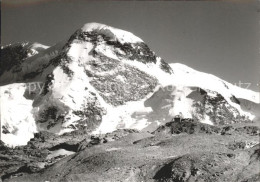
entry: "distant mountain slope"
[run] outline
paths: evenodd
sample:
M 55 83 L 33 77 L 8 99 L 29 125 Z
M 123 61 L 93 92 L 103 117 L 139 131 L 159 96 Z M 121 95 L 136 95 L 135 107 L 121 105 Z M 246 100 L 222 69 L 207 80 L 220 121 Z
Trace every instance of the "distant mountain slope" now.
M 10 69 L 15 68 L 16 73 L 17 72 L 21 71 L 19 66 L 28 58 L 37 54 L 40 52 L 41 52 L 48 48 L 49 47 L 38 43 L 21 42 L 23 43 L 18 43 L 5 46 L 1 47 L 1 64 L 0 75 L 1 77 L 3 73 L 6 72 L 10 71 Z
M 232 94 L 236 97 L 238 98 L 242 98 L 256 103 L 260 103 L 260 96 L 259 92 L 256 92 L 236 86 L 221 79 L 211 74 L 200 72 L 193 69 L 185 65 L 178 63 L 171 63 L 170 65 L 173 70 L 176 74 L 175 73 L 175 78 L 174 80 L 176 84 L 180 84 L 192 86 L 196 86 L 202 88 L 208 89 L 214 91 L 216 91 L 224 95 L 226 91 L 227 94 Z
M 236 86 L 221 79 L 213 75 L 197 71 L 185 65 L 178 63 L 174 63 L 170 65 L 174 72 L 174 78 L 173 80 L 175 85 L 181 84 L 187 86 L 194 86 L 202 89 L 209 90 L 219 93 L 222 96 L 233 106 L 239 110 L 250 113 L 254 116 L 254 120 L 259 120 L 260 111 L 259 107 L 260 103 L 260 93 L 256 92 Z
M 16 45 L 12 45 L 6 46 L 1 48 L 1 65 L 5 65 L 1 67 L 0 76 L 0 85 L 5 85 L 19 82 L 23 83 L 26 82 L 41 81 L 43 76 L 40 75 L 43 71 L 48 72 L 47 67 L 51 59 L 57 56 L 59 52 L 64 44 L 64 41 L 51 47 L 45 46 L 41 44 L 37 43 L 29 44 L 31 43 L 25 43 Z

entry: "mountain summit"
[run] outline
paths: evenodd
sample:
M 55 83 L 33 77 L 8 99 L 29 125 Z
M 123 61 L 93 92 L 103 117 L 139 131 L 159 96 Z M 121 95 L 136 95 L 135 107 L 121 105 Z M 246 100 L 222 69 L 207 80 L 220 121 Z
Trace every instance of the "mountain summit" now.
M 65 133 L 74 132 L 80 134 L 98 134 L 110 132 L 120 129 L 134 129 L 146 131 L 153 131 L 175 118 L 191 119 L 212 125 L 219 125 L 232 124 L 238 122 L 250 122 L 259 117 L 259 93 L 237 87 L 212 75 L 200 72 L 179 63 L 169 64 L 153 52 L 141 39 L 129 32 L 98 23 L 88 23 L 78 30 L 66 40 L 49 47 L 34 43 L 29 46 L 21 45 L 11 45 L 1 48 L 2 54 L 1 65 L 7 62 L 15 63 L 6 68 L 1 66 L 0 76 L 1 94 L 1 140 L 10 146 L 25 145 L 38 131 L 46 131 L 61 135 Z

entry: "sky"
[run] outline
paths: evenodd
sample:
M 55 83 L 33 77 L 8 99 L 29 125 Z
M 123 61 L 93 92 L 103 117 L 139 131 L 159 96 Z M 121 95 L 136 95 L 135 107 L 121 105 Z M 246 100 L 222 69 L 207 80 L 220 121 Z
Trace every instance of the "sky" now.
M 102 1 L 65 0 L 2 0 L 1 11 L 1 45 L 24 41 L 38 42 L 47 45 L 53 45 L 58 42 L 67 38 L 86 23 L 93 22 L 103 23 L 115 27 L 129 31 L 144 40 L 153 51 L 158 55 L 170 63 L 178 62 L 189 66 L 197 70 L 213 74 L 229 82 L 251 90 L 260 91 L 260 70 L 260 10 L 259 1 L 223 1 L 219 2 L 185 1 Z

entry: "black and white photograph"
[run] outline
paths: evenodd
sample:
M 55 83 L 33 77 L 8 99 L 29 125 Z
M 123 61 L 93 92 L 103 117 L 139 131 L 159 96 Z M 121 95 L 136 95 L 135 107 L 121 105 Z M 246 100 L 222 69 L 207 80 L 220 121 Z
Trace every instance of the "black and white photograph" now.
M 1 49 L 0 72 L 0 182 L 260 182 L 260 176 L 260 0 L 62 0 L 1 0 Z

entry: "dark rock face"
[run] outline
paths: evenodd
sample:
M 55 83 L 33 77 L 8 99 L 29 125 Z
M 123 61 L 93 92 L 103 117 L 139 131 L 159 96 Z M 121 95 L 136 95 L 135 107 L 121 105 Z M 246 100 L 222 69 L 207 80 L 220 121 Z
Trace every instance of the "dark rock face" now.
M 145 64 L 150 63 L 156 63 L 157 61 L 156 57 L 157 58 L 156 54 L 152 51 L 150 49 L 146 44 L 142 42 L 132 43 L 123 43 L 123 44 L 118 41 L 114 40 L 112 40 L 107 36 L 99 32 L 94 31 L 88 32 L 83 32 L 80 30 L 78 30 L 71 36 L 68 42 L 70 43 L 71 42 L 75 40 L 84 41 L 89 41 L 96 45 L 101 42 L 106 44 L 112 47 L 112 50 L 114 50 L 117 56 L 128 59 L 129 60 L 136 60 L 141 62 Z M 161 69 L 170 74 L 174 72 L 172 70 L 171 68 L 164 60 L 161 60 Z M 93 53 L 94 55 L 96 54 L 95 49 Z
M 75 126 L 78 130 L 88 132 L 90 132 L 96 129 L 100 124 L 102 120 L 102 116 L 106 113 L 105 109 L 101 107 L 99 102 L 95 96 L 92 100 L 90 100 L 83 105 L 81 110 L 77 111 L 73 111 L 74 114 L 80 117 L 80 119 Z
M 160 126 L 153 132 L 151 133 L 156 134 L 165 134 L 163 135 L 181 134 L 185 133 L 186 134 L 196 134 L 203 133 L 208 134 L 227 135 L 231 135 L 235 133 L 238 134 L 244 133 L 250 136 L 259 136 L 260 132 L 260 128 L 257 126 L 251 125 L 241 126 L 235 127 L 231 125 L 219 126 L 214 126 L 206 124 L 201 123 L 197 121 L 190 119 L 183 119 L 179 120 L 174 120 L 165 124 L 165 125 Z
M 106 102 L 115 106 L 124 104 L 129 101 L 136 101 L 144 98 L 147 94 L 152 92 L 158 83 L 157 79 L 131 66 L 126 65 L 122 62 L 103 56 L 95 56 L 99 58 L 98 59 L 89 63 L 92 69 L 86 69 L 85 72 L 91 79 L 90 83 L 93 85 Z M 112 73 L 108 74 L 105 73 L 112 70 Z
M 194 119 L 198 121 L 204 119 L 205 114 L 209 116 L 214 125 L 225 125 L 244 122 L 250 122 L 250 120 L 246 117 L 245 116 L 240 114 L 239 111 L 228 103 L 223 96 L 216 92 L 210 91 L 208 90 L 203 93 L 200 94 L 204 97 L 202 101 L 198 101 L 193 104 L 194 107 L 196 111 L 196 115 L 193 116 Z M 234 96 L 231 100 L 234 102 L 238 101 Z M 216 95 L 215 97 L 209 95 L 209 93 L 212 93 Z
M 12 45 L 1 48 L 1 63 L 0 76 L 6 71 L 10 71 L 11 68 L 15 67 L 14 71 L 17 72 L 21 71 L 21 67 L 20 66 L 23 61 L 28 57 L 29 50 L 24 47 L 30 43 L 18 43 L 13 45 Z
M 2 126 L 2 133 L 6 134 L 10 133 L 10 132 L 7 126 Z
M 240 101 L 234 96 L 232 96 L 231 99 L 231 101 L 237 104 L 240 104 Z
M 221 132 L 221 128 L 218 127 L 200 123 L 196 121 L 189 119 L 184 119 L 177 121 L 173 121 L 161 126 L 156 130 L 152 133 L 154 134 L 159 133 L 170 134 L 178 134 L 183 133 L 192 134 L 201 133 L 214 134 L 218 134 Z

